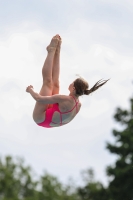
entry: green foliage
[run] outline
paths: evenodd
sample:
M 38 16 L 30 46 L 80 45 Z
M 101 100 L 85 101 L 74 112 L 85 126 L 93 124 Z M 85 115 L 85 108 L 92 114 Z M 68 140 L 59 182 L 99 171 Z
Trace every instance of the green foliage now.
M 14 160 L 9 156 L 7 156 L 4 160 L 0 159 L 0 200 L 52 200 L 78 200 L 78 196 L 75 192 L 71 192 L 71 188 L 67 186 L 65 187 L 61 184 L 57 178 L 46 173 L 42 176 L 41 175 L 40 180 L 36 181 L 33 181 L 33 174 L 30 167 L 25 167 L 22 159 L 18 159 L 15 163 Z
M 107 148 L 111 153 L 116 154 L 118 156 L 114 166 L 111 166 L 107 167 L 107 175 L 112 178 L 111 179 L 109 186 L 110 196 L 111 194 L 112 199 L 119 200 L 131 200 L 133 197 L 133 99 L 131 99 L 130 102 L 131 103 L 129 111 L 118 108 L 114 117 L 117 122 L 123 125 L 124 125 L 123 130 L 119 131 L 117 130 L 113 130 L 113 136 L 114 134 L 116 140 L 114 144 L 107 143 Z
M 41 177 L 40 183 L 41 185 L 41 190 L 40 194 L 39 199 L 56 200 L 74 200 L 74 197 L 76 197 L 76 194 L 73 193 L 73 195 L 70 191 L 70 188 L 68 187 L 64 187 L 59 181 L 56 177 L 52 176 L 47 173 L 46 173 L 42 176 Z
M 83 187 L 79 187 L 77 191 L 78 193 L 81 198 L 81 200 L 109 200 L 109 196 L 108 191 L 102 184 L 103 183 L 97 182 L 94 180 L 94 173 L 92 169 L 88 169 L 90 170 L 84 171 L 84 173 L 82 173 L 82 177 L 85 183 L 85 186 Z
M 36 182 L 33 178 L 33 173 L 30 167 L 24 165 L 24 161 L 21 159 L 17 159 L 15 162 L 11 156 L 6 156 L 5 159 L 0 158 L 0 200 L 132 200 L 133 198 L 133 98 L 130 101 L 130 110 L 122 110 L 121 108 L 117 108 L 114 118 L 121 126 L 122 130 L 113 130 L 113 135 L 115 138 L 115 144 L 107 143 L 107 148 L 111 154 L 117 154 L 117 159 L 114 165 L 107 167 L 107 174 L 110 179 L 108 187 L 106 189 L 100 181 L 95 181 L 94 174 L 92 168 L 87 170 L 82 173 L 82 177 L 84 184 L 84 186 L 76 188 L 73 183 L 65 186 L 55 177 L 45 172 Z
M 32 181 L 32 178 L 31 171 L 30 167 L 24 167 L 23 165 L 23 161 L 22 159 L 18 159 L 17 162 L 14 162 L 12 158 L 9 156 L 7 156 L 3 162 L 1 158 L 0 161 L 0 195 L 1 199 L 10 199 L 17 200 L 22 199 L 29 200 L 31 199 L 28 199 L 31 195 L 36 197 L 36 191 L 35 191 L 37 184 L 37 182 Z
M 117 155 L 117 159 L 114 165 L 115 166 L 111 166 L 107 167 L 107 175 L 109 176 L 110 180 L 108 187 L 106 189 L 100 182 L 94 181 L 93 170 L 87 171 L 89 177 L 85 177 L 86 183 L 84 187 L 79 187 L 78 190 L 79 196 L 80 196 L 82 200 L 132 200 L 133 198 L 133 99 L 131 99 L 130 102 L 131 105 L 129 110 L 124 110 L 120 108 L 117 108 L 114 118 L 121 126 L 122 130 L 113 130 L 113 135 L 115 138 L 115 144 L 107 143 L 107 148 L 109 152 Z

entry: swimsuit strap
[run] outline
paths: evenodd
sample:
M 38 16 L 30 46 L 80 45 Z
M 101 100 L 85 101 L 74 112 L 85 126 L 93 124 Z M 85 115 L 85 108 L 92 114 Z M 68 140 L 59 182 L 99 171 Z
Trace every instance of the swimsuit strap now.
M 79 99 L 77 102 L 76 99 L 72 96 L 70 96 L 74 99 L 75 103 L 74 107 L 70 110 L 66 112 L 61 112 L 58 106 L 58 104 L 54 104 L 55 110 L 55 111 L 59 110 L 58 111 L 60 114 L 60 125 L 64 124 L 62 122 L 62 114 L 66 114 L 72 111 L 72 109 L 73 111 L 76 106 L 76 114 L 78 112 L 77 105 L 79 103 Z
M 75 106 L 76 107 L 76 114 L 78 112 L 77 105 L 79 103 L 79 99 L 77 102 L 76 99 L 72 96 L 71 96 L 74 100 L 75 101 L 75 105 L 72 109 L 66 112 L 60 112 L 63 114 L 71 112 L 73 109 L 74 111 Z
M 79 99 L 77 102 L 76 99 L 72 96 L 71 96 L 74 100 L 75 101 L 75 105 L 72 109 L 66 112 L 61 112 L 60 110 L 60 116 L 61 124 L 60 122 L 61 126 L 63 124 L 62 121 L 62 114 L 66 114 L 74 110 L 75 106 L 76 107 L 76 114 L 78 112 L 77 105 L 79 103 Z
M 79 99 L 77 102 L 74 96 L 70 96 L 75 100 L 75 105 L 73 109 L 76 107 L 76 114 L 78 110 L 77 109 L 77 104 L 79 103 Z

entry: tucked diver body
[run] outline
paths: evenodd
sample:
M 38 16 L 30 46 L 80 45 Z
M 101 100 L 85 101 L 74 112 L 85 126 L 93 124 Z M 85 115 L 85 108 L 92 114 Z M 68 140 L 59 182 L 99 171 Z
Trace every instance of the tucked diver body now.
M 81 104 L 79 100 L 79 97 L 83 95 L 88 95 L 96 90 L 107 82 L 108 80 L 101 81 L 103 80 L 101 80 L 96 83 L 91 89 L 89 89 L 89 85 L 87 81 L 80 77 L 75 80 L 70 84 L 68 88 L 69 92 L 69 95 L 60 95 L 59 92 L 59 84 L 60 62 L 60 56 L 61 42 L 61 38 L 58 34 L 52 38 L 52 39 L 50 43 L 47 48 L 46 47 L 48 53 L 43 66 L 42 70 L 43 82 L 42 87 L 39 94 L 35 92 L 32 85 L 31 85 L 26 88 L 26 92 L 30 93 L 31 95 L 36 101 L 35 107 L 33 113 L 33 118 L 37 125 L 47 128 L 58 127 L 67 124 L 71 121 L 72 121 L 79 111 L 81 107 Z

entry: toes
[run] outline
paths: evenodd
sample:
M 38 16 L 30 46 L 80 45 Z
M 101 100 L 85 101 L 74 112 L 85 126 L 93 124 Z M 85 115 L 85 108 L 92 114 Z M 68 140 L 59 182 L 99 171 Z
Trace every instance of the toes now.
M 62 41 L 60 36 L 61 35 L 57 34 L 54 36 L 53 37 L 50 44 L 46 49 L 48 50 L 49 48 L 49 46 L 56 48 L 61 45 Z
M 59 42 L 59 37 L 57 35 L 52 38 L 53 39 L 58 40 Z
M 53 37 L 56 38 L 60 40 L 61 40 L 61 38 L 59 34 L 57 34 Z
M 52 37 L 52 39 L 56 39 L 58 37 L 56 35 Z

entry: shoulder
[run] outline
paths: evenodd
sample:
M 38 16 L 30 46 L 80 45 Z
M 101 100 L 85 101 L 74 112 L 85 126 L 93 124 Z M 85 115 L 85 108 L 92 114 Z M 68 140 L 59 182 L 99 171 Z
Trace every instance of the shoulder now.
M 80 111 L 81 105 L 81 101 L 80 103 L 79 99 L 75 99 L 71 96 L 65 96 L 65 100 L 60 103 L 60 106 L 63 107 L 70 109 L 74 107 L 76 104 L 77 106 L 77 107 Z

